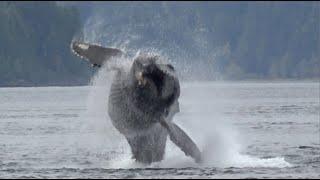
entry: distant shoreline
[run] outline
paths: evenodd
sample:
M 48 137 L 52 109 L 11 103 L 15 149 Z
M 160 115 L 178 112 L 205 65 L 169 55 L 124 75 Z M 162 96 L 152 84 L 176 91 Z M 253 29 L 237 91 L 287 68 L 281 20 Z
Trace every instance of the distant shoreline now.
M 224 83 L 320 83 L 320 78 L 318 79 L 254 79 L 234 80 L 180 80 L 181 83 L 190 83 L 194 82 L 201 83 L 207 82 Z M 12 85 L 0 85 L 0 88 L 7 88 L 26 87 L 72 87 L 87 86 L 91 86 L 91 85 L 90 81 L 89 83 L 70 83 L 70 85 L 63 83 L 51 83 L 38 85 L 34 84 L 30 84 Z

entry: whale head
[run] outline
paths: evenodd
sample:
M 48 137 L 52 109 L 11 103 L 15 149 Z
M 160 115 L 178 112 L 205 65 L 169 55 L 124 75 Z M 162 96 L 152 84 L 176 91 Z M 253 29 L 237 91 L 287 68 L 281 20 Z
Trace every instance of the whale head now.
M 176 75 L 174 67 L 170 63 L 165 63 L 163 59 L 156 55 L 140 55 L 135 58 L 133 64 L 131 68 L 131 72 L 132 78 L 134 103 L 138 106 L 148 111 L 155 113 L 160 113 L 166 110 L 170 106 L 176 101 L 180 94 L 180 87 L 178 79 Z

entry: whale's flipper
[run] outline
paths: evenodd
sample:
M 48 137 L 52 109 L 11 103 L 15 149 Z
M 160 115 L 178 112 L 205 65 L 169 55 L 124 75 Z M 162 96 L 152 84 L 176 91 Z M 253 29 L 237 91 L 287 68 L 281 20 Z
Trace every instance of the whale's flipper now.
M 94 45 L 86 43 L 76 42 L 72 42 L 71 47 L 73 52 L 77 55 L 87 60 L 94 66 L 96 66 L 101 67 L 103 63 L 111 58 L 116 56 L 120 56 L 124 54 L 121 50 L 113 48 L 108 48 L 97 45 Z
M 202 156 L 200 151 L 197 146 L 191 139 L 182 129 L 172 122 L 168 122 L 164 120 L 163 120 L 159 123 L 165 128 L 166 128 L 169 134 L 171 141 L 175 143 L 187 156 L 191 156 L 197 163 L 201 163 L 202 159 Z

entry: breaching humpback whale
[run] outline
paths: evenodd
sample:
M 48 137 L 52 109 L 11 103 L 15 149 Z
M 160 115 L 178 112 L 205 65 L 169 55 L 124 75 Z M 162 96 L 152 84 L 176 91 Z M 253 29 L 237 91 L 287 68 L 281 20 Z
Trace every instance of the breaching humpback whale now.
M 170 64 L 164 63 L 160 57 L 156 55 L 140 54 L 134 58 L 131 68 L 115 67 L 109 70 L 116 71 L 110 90 L 109 99 L 108 113 L 114 126 L 120 133 L 124 135 L 127 141 L 130 146 L 133 157 L 136 161 L 149 164 L 150 163 L 160 161 L 164 158 L 167 136 L 188 156 L 190 156 L 197 162 L 201 162 L 201 153 L 196 145 L 186 133 L 172 121 L 172 117 L 179 111 L 179 107 L 178 98 L 180 94 L 180 88 L 179 81 L 175 73 L 174 67 Z M 102 46 L 79 42 L 72 42 L 71 45 L 72 50 L 75 54 L 88 61 L 94 66 L 100 67 L 111 59 L 120 60 L 115 58 L 124 56 L 124 52 L 118 49 L 102 47 Z

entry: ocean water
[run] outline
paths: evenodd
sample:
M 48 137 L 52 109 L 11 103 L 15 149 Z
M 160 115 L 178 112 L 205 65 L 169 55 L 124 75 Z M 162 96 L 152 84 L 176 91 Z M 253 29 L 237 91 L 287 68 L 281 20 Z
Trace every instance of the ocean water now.
M 129 147 L 122 135 L 117 132 L 111 124 L 107 112 L 108 83 L 103 75 L 97 77 L 92 86 L 76 87 L 52 87 L 0 88 L 0 178 L 320 178 L 320 122 L 319 83 L 313 82 L 182 82 L 180 102 L 180 112 L 175 116 L 174 121 L 185 130 L 190 137 L 195 141 L 203 153 L 205 159 L 203 164 L 195 164 L 191 158 L 187 157 L 168 139 L 165 159 L 161 162 L 148 165 L 139 164 L 132 160 Z

